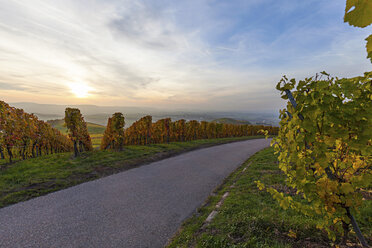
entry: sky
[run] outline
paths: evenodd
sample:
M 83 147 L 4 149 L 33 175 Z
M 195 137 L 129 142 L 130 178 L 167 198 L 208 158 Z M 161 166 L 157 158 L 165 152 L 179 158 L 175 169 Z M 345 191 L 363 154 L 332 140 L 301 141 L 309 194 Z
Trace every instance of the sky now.
M 372 68 L 366 56 L 364 39 L 371 33 L 371 26 L 364 29 L 352 27 L 343 22 L 345 0 L 332 1 L 316 0 L 299 1 L 295 0 L 191 0 L 183 1 L 161 0 L 34 0 L 30 1 L 16 0 L 0 0 L 0 99 L 9 102 L 30 102 L 56 104 L 90 104 L 108 106 L 148 106 L 166 109 L 194 109 L 218 111 L 236 111 L 277 112 L 285 104 L 275 86 L 283 75 L 300 79 L 312 76 L 316 73 L 324 70 L 335 76 L 344 77 L 358 76 Z

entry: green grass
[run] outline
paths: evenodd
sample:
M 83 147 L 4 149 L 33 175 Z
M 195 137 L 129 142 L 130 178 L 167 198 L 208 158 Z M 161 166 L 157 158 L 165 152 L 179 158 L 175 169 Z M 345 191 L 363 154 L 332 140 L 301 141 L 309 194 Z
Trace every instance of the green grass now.
M 89 134 L 103 134 L 106 128 L 105 126 L 93 123 L 87 122 L 87 126 Z M 64 125 L 64 120 L 62 119 L 58 119 L 56 120 L 51 120 L 47 122 L 51 124 L 52 128 L 53 127 L 65 134 L 67 133 L 67 129 Z
M 92 140 L 93 148 L 98 149 L 100 146 L 104 131 L 105 131 L 106 127 L 98 124 L 87 122 L 88 133 L 89 133 Z M 63 133 L 63 134 L 67 134 L 67 129 L 64 125 L 64 120 L 62 119 L 59 119 L 55 120 L 49 120 L 48 123 L 53 127 L 57 129 Z
M 98 149 L 100 147 L 103 136 L 103 134 L 90 134 L 90 135 L 92 142 L 93 148 Z
M 285 175 L 278 169 L 276 157 L 273 153 L 272 147 L 259 152 L 253 156 L 240 168 L 229 176 L 222 185 L 215 191 L 216 195 L 210 197 L 202 207 L 190 219 L 186 220 L 177 234 L 173 238 L 168 247 L 209 247 L 213 248 L 234 247 L 331 247 L 331 243 L 328 238 L 326 233 L 316 228 L 317 219 L 308 217 L 292 210 L 284 210 L 280 208 L 278 203 L 268 193 L 258 190 L 254 181 L 259 180 L 268 185 L 284 185 Z M 372 204 L 370 200 L 366 200 L 360 214 L 355 215 L 364 235 L 368 237 L 370 244 L 372 243 L 372 221 Z M 231 193 L 225 200 L 217 215 L 209 225 L 203 228 L 203 223 L 226 191 Z M 248 163 L 251 163 L 246 171 L 242 172 Z M 236 181 L 235 188 L 229 187 Z M 352 242 L 357 242 L 353 235 Z
M 88 133 L 89 132 L 91 134 L 103 134 L 106 128 L 107 127 L 98 124 L 87 122 Z
M 17 162 L 9 165 L 0 162 L 2 164 L 0 176 L 0 207 L 2 207 L 55 191 L 118 172 L 133 168 L 145 163 L 154 161 L 187 151 L 199 148 L 220 144 L 242 140 L 258 138 L 263 136 L 254 136 L 250 137 L 230 138 L 202 140 L 198 140 L 187 142 L 175 142 L 167 144 L 158 144 L 146 146 L 126 146 L 123 152 L 105 151 L 96 150 L 92 152 L 86 152 L 77 158 L 73 158 L 71 153 L 64 153 L 48 155 L 40 157 Z

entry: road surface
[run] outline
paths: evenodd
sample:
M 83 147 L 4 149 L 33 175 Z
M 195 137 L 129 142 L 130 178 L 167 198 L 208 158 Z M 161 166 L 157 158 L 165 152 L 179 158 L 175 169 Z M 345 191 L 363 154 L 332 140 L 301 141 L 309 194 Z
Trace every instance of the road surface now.
M 13 247 L 58 248 L 78 247 L 85 248 L 95 247 L 99 248 L 114 247 L 163 247 L 177 230 L 182 222 L 194 212 L 223 180 L 227 176 L 251 155 L 269 145 L 269 140 L 256 139 L 216 146 L 193 151 L 89 182 L 0 209 L 0 247 L 13 248 Z

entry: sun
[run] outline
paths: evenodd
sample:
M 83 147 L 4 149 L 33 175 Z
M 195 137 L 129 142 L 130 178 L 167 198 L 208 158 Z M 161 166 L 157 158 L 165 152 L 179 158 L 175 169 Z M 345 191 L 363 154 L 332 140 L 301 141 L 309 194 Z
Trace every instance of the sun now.
M 83 83 L 71 83 L 69 86 L 72 93 L 78 98 L 85 98 L 89 96 L 89 92 L 93 89 L 87 85 Z

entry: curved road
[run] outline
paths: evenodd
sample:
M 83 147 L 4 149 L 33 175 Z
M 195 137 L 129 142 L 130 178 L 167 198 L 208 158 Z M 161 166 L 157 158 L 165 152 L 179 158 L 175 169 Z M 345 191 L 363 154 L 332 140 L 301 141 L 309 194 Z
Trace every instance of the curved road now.
M 99 248 L 112 247 L 163 247 L 171 236 L 176 232 L 181 223 L 195 211 L 221 182 L 227 176 L 251 155 L 269 145 L 269 140 L 256 139 L 211 147 L 190 152 L 93 181 L 0 209 L 0 247 L 12 248 L 16 247 L 55 248 L 65 247 L 95 247 Z

